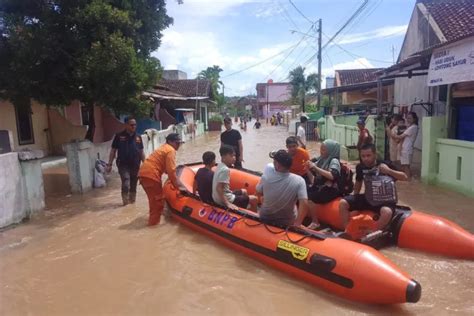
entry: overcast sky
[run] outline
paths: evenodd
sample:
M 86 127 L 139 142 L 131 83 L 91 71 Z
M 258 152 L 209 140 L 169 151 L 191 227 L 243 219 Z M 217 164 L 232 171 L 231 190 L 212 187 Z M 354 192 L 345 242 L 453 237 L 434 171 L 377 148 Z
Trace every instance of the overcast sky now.
M 189 79 L 194 78 L 198 72 L 212 65 L 218 65 L 224 70 L 221 74 L 227 96 L 254 94 L 256 84 L 271 79 L 275 82 L 287 81 L 288 71 L 300 65 L 306 67 L 306 73 L 317 72 L 317 61 L 314 57 L 316 53 L 317 43 L 316 24 L 311 30 L 312 22 L 322 18 L 323 28 L 323 45 L 332 37 L 364 1 L 360 0 L 293 0 L 294 5 L 303 13 L 298 12 L 288 0 L 184 0 L 184 4 L 180 5 L 174 0 L 167 0 L 168 14 L 174 18 L 174 24 L 165 30 L 161 46 L 153 55 L 159 58 L 165 69 L 178 69 L 186 72 Z M 329 45 L 323 51 L 322 77 L 333 76 L 335 69 L 346 69 L 384 67 L 390 66 L 397 57 L 416 0 L 369 0 L 366 8 L 335 40 L 335 44 Z M 250 67 L 261 62 L 258 66 Z

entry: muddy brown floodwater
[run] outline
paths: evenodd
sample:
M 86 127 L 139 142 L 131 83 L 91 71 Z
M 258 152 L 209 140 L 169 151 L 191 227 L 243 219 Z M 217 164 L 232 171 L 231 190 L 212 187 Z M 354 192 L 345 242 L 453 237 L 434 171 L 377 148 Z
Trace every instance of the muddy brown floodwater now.
M 424 290 L 419 303 L 390 306 L 373 306 L 354 303 L 340 299 L 234 251 L 167 218 L 156 228 L 145 228 L 147 217 L 147 201 L 144 193 L 140 188 L 137 203 L 126 207 L 120 206 L 119 179 L 113 175 L 108 188 L 95 190 L 81 196 L 57 196 L 47 200 L 47 210 L 26 223 L 0 233 L 0 315 L 260 315 L 362 315 L 367 314 L 434 315 L 474 315 L 474 262 L 450 259 L 397 248 L 383 249 L 382 253 L 420 282 Z M 401 201 L 416 209 L 443 216 L 459 224 L 470 231 L 474 231 L 474 199 L 417 182 L 399 184 Z M 284 147 L 284 141 L 288 134 L 285 127 L 277 126 L 243 132 L 245 168 L 261 170 L 269 160 L 268 151 Z M 179 163 L 199 161 L 204 150 L 217 150 L 219 143 L 218 133 L 209 133 L 183 145 L 178 154 Z M 312 154 L 316 155 L 316 143 L 311 143 Z

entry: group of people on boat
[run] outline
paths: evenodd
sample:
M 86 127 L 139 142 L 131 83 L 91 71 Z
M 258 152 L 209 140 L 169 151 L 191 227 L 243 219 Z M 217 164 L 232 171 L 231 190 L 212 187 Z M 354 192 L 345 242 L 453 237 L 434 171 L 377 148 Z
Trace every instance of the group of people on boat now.
M 205 203 L 215 203 L 230 209 L 247 208 L 258 213 L 263 222 L 282 226 L 301 225 L 306 216 L 311 217 L 312 221 L 308 228 L 313 229 L 319 228 L 318 209 L 320 205 L 339 199 L 340 216 L 346 229 L 351 211 L 370 210 L 378 214 L 375 229 L 381 229 L 388 224 L 394 211 L 395 203 L 388 202 L 381 205 L 373 205 L 367 197 L 367 185 L 366 178 L 374 173 L 388 176 L 395 180 L 406 180 L 407 176 L 404 172 L 398 171 L 389 163 L 377 161 L 375 146 L 368 142 L 359 147 L 360 161 L 356 168 L 354 195 L 348 195 L 347 187 L 352 187 L 352 173 L 345 164 L 340 162 L 340 146 L 336 141 L 328 139 L 321 144 L 319 158 L 310 159 L 309 153 L 304 147 L 306 142 L 304 128 L 299 129 L 297 135 L 286 138 L 286 148 L 271 152 L 268 156 L 274 161 L 266 166 L 256 189 L 256 195 L 250 195 L 245 188 L 230 189 L 230 168 L 242 168 L 243 156 L 243 146 L 240 132 L 232 128 L 231 118 L 225 118 L 224 123 L 226 129 L 221 135 L 221 146 L 219 152 L 221 161 L 213 171 L 216 161 L 216 155 L 212 152 L 205 152 L 203 156 L 204 167 L 196 173 L 194 190 Z M 108 165 L 109 171 L 117 153 L 117 164 L 122 180 L 122 197 L 125 204 L 135 202 L 136 183 L 138 179 L 148 196 L 150 207 L 149 226 L 159 223 L 164 204 L 161 175 L 166 172 L 174 187 L 183 188 L 176 175 L 176 151 L 182 142 L 178 134 L 171 134 L 166 137 L 166 143 L 145 159 L 141 139 L 135 134 L 136 120 L 130 119 L 125 131 L 115 136 Z M 396 137 L 403 139 L 410 136 L 406 131 Z M 365 193 L 361 194 L 363 181 L 366 187 Z M 308 118 L 302 117 L 302 126 Z
M 312 221 L 307 228 L 316 229 L 320 226 L 318 218 L 318 209 L 321 205 L 340 198 L 339 206 L 340 216 L 348 234 L 352 233 L 348 225 L 351 211 L 370 210 L 377 214 L 374 230 L 382 229 L 388 225 L 394 211 L 395 203 L 388 202 L 382 205 L 373 205 L 367 198 L 366 193 L 361 193 L 362 185 L 366 177 L 374 173 L 387 176 L 394 180 L 407 180 L 406 174 L 398 170 L 390 163 L 377 160 L 375 146 L 371 143 L 366 143 L 359 147 L 360 162 L 356 167 L 354 194 L 350 195 L 344 187 L 352 187 L 352 173 L 348 167 L 340 161 L 340 145 L 336 141 L 328 139 L 321 144 L 319 158 L 310 159 L 310 153 L 301 146 L 301 137 L 290 136 L 286 140 L 286 148 L 271 152 L 268 156 L 274 161 L 267 165 L 256 188 L 256 195 L 250 195 L 244 187 L 232 191 L 230 187 L 230 167 L 242 168 L 242 142 L 240 134 L 227 123 L 226 130 L 221 137 L 221 146 L 219 152 L 221 160 L 213 172 L 217 156 L 212 152 L 204 152 L 203 157 L 204 167 L 198 170 L 195 179 L 194 193 L 198 193 L 201 199 L 206 203 L 215 203 L 229 209 L 246 208 L 259 214 L 260 219 L 264 222 L 281 226 L 302 225 L 305 217 L 310 216 Z

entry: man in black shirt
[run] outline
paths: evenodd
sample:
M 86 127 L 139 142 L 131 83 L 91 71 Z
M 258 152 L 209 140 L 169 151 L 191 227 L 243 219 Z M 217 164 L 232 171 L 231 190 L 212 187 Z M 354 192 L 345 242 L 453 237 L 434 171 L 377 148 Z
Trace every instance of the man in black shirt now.
M 389 223 L 392 216 L 395 205 L 385 205 L 377 207 L 372 206 L 368 201 L 365 194 L 360 194 L 364 177 L 374 172 L 374 170 L 378 170 L 378 174 L 387 175 L 397 180 L 407 181 L 407 177 L 405 173 L 393 169 L 387 164 L 377 160 L 376 157 L 376 149 L 374 144 L 364 144 L 359 151 L 361 162 L 356 167 L 356 181 L 354 187 L 354 195 L 347 196 L 342 199 L 339 206 L 340 214 L 344 228 L 347 228 L 351 211 L 358 211 L 369 210 L 380 214 L 379 218 L 376 222 L 376 230 L 382 229 Z
M 122 196 L 123 204 L 134 203 L 136 198 L 136 190 L 138 179 L 138 174 L 140 163 L 144 161 L 145 158 L 141 136 L 136 133 L 136 120 L 128 117 L 125 121 L 127 125 L 125 130 L 115 135 L 107 166 L 108 173 L 111 171 L 113 161 L 117 153 L 118 153 L 116 164 L 118 168 L 122 183 Z
M 233 147 L 236 155 L 236 160 L 234 164 L 234 168 L 240 169 L 242 168 L 243 156 L 243 151 L 242 138 L 240 132 L 232 128 L 232 122 L 231 118 L 227 117 L 224 120 L 224 125 L 226 130 L 221 134 L 221 145 L 228 145 Z

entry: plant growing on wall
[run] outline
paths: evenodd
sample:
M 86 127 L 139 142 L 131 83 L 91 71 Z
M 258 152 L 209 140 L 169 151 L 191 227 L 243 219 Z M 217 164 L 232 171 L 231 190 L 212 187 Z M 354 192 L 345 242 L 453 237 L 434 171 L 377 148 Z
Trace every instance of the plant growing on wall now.
M 79 0 L 75 1 L 63 0 L 0 0 L 0 90 L 0 97 L 11 100 L 17 107 L 30 106 L 30 100 L 34 99 L 48 106 L 66 106 L 76 99 L 82 101 L 89 110 L 90 123 L 86 138 L 93 140 L 95 128 L 93 105 L 111 109 L 117 114 L 122 113 L 147 113 L 149 104 L 139 98 L 141 92 L 155 83 L 159 75 L 160 69 L 159 61 L 150 54 L 159 47 L 163 30 L 172 23 L 172 18 L 167 15 L 164 0 L 135 1 L 131 0 Z

